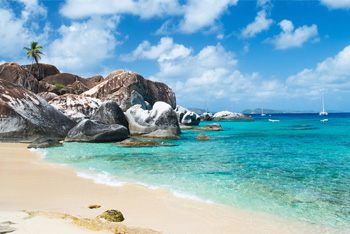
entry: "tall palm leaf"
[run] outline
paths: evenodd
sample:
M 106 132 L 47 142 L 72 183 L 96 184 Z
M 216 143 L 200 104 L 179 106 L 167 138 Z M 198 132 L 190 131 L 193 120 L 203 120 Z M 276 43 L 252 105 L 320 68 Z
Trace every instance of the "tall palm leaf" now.
M 40 73 L 40 72 L 38 60 L 42 58 L 41 57 L 40 55 L 45 55 L 44 53 L 39 50 L 42 49 L 42 46 L 38 46 L 38 42 L 32 42 L 30 48 L 26 47 L 22 48 L 28 51 L 27 54 L 27 56 L 28 60 L 31 56 L 32 57 L 32 61 L 28 75 L 28 77 L 31 72 L 34 60 L 37 64 L 39 74 L 38 75 L 39 77 Z M 28 78 L 27 76 L 24 86 L 25 88 L 26 86 L 26 82 Z

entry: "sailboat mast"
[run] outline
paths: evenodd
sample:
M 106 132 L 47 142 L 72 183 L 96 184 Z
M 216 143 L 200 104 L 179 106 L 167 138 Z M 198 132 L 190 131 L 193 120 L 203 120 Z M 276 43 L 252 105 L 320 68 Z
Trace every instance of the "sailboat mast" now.
M 322 97 L 323 108 L 323 112 L 325 112 L 324 103 L 324 94 Z

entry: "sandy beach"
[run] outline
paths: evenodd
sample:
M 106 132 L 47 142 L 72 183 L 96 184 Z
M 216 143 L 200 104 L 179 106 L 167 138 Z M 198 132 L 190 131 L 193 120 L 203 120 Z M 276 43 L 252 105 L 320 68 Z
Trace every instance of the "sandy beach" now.
M 170 193 L 159 189 L 154 190 L 140 186 L 130 185 L 114 187 L 96 183 L 92 180 L 78 177 L 72 169 L 61 166 L 45 163 L 40 157 L 26 148 L 27 144 L 9 143 L 0 143 L 0 226 L 7 225 L 17 230 L 12 233 L 97 233 L 85 227 L 75 225 L 71 219 L 64 219 L 57 217 L 50 217 L 39 215 L 30 216 L 22 210 L 37 212 L 67 214 L 75 217 L 92 219 L 109 209 L 116 209 L 121 211 L 126 219 L 121 223 L 127 227 L 143 227 L 134 232 L 124 232 L 128 233 L 159 233 L 179 234 L 187 233 L 191 234 L 240 233 L 350 233 L 346 230 L 338 230 L 300 222 L 288 220 L 270 215 L 227 207 L 218 205 L 214 205 L 176 197 Z M 99 209 L 88 209 L 87 206 L 94 204 L 102 205 Z M 100 233 L 111 233 L 105 229 Z M 9 221 L 16 224 L 5 223 Z

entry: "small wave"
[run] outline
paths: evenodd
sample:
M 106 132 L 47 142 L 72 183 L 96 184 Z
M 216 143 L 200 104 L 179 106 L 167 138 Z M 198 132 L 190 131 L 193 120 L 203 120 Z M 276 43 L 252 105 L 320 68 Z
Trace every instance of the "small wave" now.
M 76 171 L 77 176 L 88 179 L 92 179 L 96 184 L 104 184 L 110 186 L 118 187 L 122 186 L 126 184 L 126 182 L 118 181 L 114 176 L 109 173 L 104 171 L 100 173 L 96 173 L 83 171 Z
M 41 156 L 42 158 L 46 158 L 47 155 L 47 151 L 45 149 L 39 148 L 31 148 L 30 151 L 36 154 Z
M 188 199 L 210 204 L 216 204 L 215 202 L 209 199 L 203 199 L 195 195 L 184 192 L 182 192 L 171 190 L 172 194 L 177 197 L 182 198 Z

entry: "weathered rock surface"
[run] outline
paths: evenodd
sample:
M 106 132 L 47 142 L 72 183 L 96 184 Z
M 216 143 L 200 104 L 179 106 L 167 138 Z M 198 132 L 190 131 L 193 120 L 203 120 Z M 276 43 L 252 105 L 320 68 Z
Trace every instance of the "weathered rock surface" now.
M 88 118 L 94 113 L 97 111 L 101 103 L 102 102 L 98 99 L 87 97 L 83 95 L 65 94 L 66 95 L 58 96 L 50 101 L 49 103 L 60 111 L 72 120 L 76 122 L 78 122 L 86 118 Z
M 46 64 L 39 63 L 39 65 L 35 63 L 32 65 L 32 69 L 31 66 L 31 64 L 21 66 L 22 68 L 29 72 L 31 68 L 31 73 L 38 81 L 40 81 L 46 77 L 49 76 L 55 75 L 60 73 L 60 72 L 54 65 Z
M 50 92 L 41 92 L 36 95 L 38 95 L 44 99 L 48 102 L 57 97 L 58 95 L 54 93 Z
M 91 115 L 91 120 L 95 120 L 108 124 L 119 124 L 124 126 L 128 129 L 128 122 L 123 112 L 116 102 L 112 101 L 107 101 L 102 103 L 95 113 Z
M 66 142 L 107 142 L 120 141 L 125 139 L 129 137 L 129 133 L 126 127 L 118 124 L 109 125 L 98 121 L 85 119 L 79 123 L 73 128 L 69 131 L 65 139 Z
M 210 137 L 204 134 L 201 133 L 197 135 L 196 139 L 199 140 L 209 140 L 210 138 Z
M 141 135 L 139 136 L 142 137 L 148 138 L 163 139 L 178 139 L 178 137 L 177 135 L 173 133 L 173 131 L 166 129 L 160 129 L 153 132 L 147 134 Z
M 242 115 L 244 114 L 239 113 L 235 113 L 227 111 L 223 111 L 216 113 L 213 117 L 213 119 L 253 119 L 253 117 Z
M 207 125 L 206 125 L 202 127 L 196 128 L 194 128 L 194 130 L 201 131 L 223 131 L 223 128 L 221 127 L 222 126 L 216 123 L 213 124 Z
M 101 75 L 97 75 L 89 78 L 85 78 L 90 81 L 94 84 L 94 86 L 104 80 L 104 79 Z
M 134 72 L 129 72 L 122 70 L 118 70 L 113 72 L 97 85 L 84 93 L 88 96 L 105 100 L 112 100 L 116 102 L 121 108 L 124 111 L 137 104 L 141 105 L 143 109 L 147 109 L 146 101 L 152 106 L 158 101 L 162 101 L 167 103 L 174 109 L 176 106 L 176 102 L 175 95 L 172 89 L 167 86 L 166 84 L 145 79 L 140 75 Z
M 65 116 L 59 111 L 52 106 L 48 104 L 45 100 L 22 87 L 2 80 L 0 80 L 0 139 L 14 141 L 25 140 L 29 140 L 31 141 L 41 136 L 63 138 L 74 125 L 74 122 Z
M 183 130 L 191 130 L 195 127 L 187 126 L 189 125 L 180 124 L 180 129 Z
M 98 218 L 102 218 L 108 221 L 113 222 L 122 222 L 124 219 L 123 215 L 120 211 L 116 210 L 108 210 L 102 213 L 102 214 L 98 216 Z
M 60 95 L 68 93 L 73 94 L 80 94 L 94 87 L 95 83 L 91 80 L 83 78 L 73 74 L 65 73 L 62 73 L 54 75 L 48 76 L 41 80 L 40 83 L 49 89 L 50 91 Z M 52 86 L 49 85 L 53 85 L 57 87 L 56 88 L 55 90 Z
M 46 148 L 56 146 L 60 146 L 63 144 L 61 143 L 59 138 L 47 137 L 40 137 L 36 139 L 27 147 L 30 148 Z
M 12 63 L 7 63 L 0 65 L 0 79 L 7 81 L 11 83 L 19 85 L 35 93 L 37 93 L 47 91 L 45 90 L 47 89 L 40 85 L 38 80 L 31 74 L 27 70 L 23 68 L 18 64 L 14 62 L 10 62 Z
M 200 116 L 197 114 L 187 109 L 177 105 L 175 110 L 179 121 L 179 123 L 186 125 L 199 125 L 200 121 Z
M 213 114 L 208 112 L 203 113 L 200 117 L 201 121 L 209 121 L 213 120 Z
M 154 141 L 142 141 L 137 139 L 131 138 L 129 138 L 121 142 L 120 143 L 121 146 L 130 147 L 146 147 L 163 146 L 175 146 L 174 144 L 162 143 Z
M 139 135 L 144 134 L 150 133 L 160 129 L 166 129 L 170 131 L 174 134 L 180 134 L 181 132 L 178 122 L 177 117 L 175 112 L 170 105 L 164 102 L 156 102 L 154 105 L 152 110 L 146 110 L 142 109 L 140 105 L 136 105 L 130 108 L 125 112 L 129 125 L 129 130 L 131 134 Z

